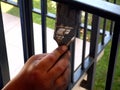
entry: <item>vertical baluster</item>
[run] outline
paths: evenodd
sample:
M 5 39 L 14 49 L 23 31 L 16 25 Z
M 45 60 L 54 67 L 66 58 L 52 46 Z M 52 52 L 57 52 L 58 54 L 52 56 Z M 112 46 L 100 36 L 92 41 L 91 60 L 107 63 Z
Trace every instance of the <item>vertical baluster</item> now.
M 112 43 L 110 55 L 109 63 L 107 75 L 106 85 L 105 90 L 112 90 L 112 85 L 114 74 L 116 63 L 117 56 L 118 52 L 118 47 L 120 36 L 120 30 L 119 25 L 120 27 L 120 22 L 118 21 L 116 21 L 115 24 L 113 35 Z M 118 18 L 118 20 L 119 20 L 119 19 Z
M 112 21 L 111 20 L 110 31 L 110 35 L 112 35 L 113 30 L 114 26 L 114 22 Z M 114 0 L 113 3 L 116 4 L 116 0 Z
M 0 3 L 0 90 L 3 86 L 4 85 L 10 80 L 9 69 L 7 55 L 6 46 L 5 39 L 4 30 L 2 17 L 1 6 L 1 0 Z
M 112 3 L 116 4 L 116 0 L 114 0 L 114 2 Z
M 80 23 L 79 27 L 80 26 L 78 30 L 76 30 L 76 37 L 79 38 L 80 38 L 80 34 L 81 24 L 82 12 L 83 11 L 78 11 L 80 12 L 79 16 L 80 14 L 79 19 L 80 17 L 79 25 Z
M 101 44 L 104 45 L 104 40 L 105 36 L 106 24 L 107 20 L 108 19 L 104 18 L 103 25 L 102 37 L 102 41 Z M 105 0 L 108 1 L 109 3 L 109 0 Z
M 103 26 L 102 36 L 102 40 L 101 44 L 104 45 L 105 32 L 106 28 L 106 23 L 107 21 L 104 17 Z
M 71 83 L 75 82 L 74 81 L 74 64 L 75 60 L 74 62 L 75 54 L 75 40 L 70 46 L 71 57 L 70 62 L 71 60 Z
M 100 23 L 100 17 L 96 16 L 98 15 L 93 15 L 92 25 L 92 29 L 90 43 L 90 57 L 91 57 L 95 58 L 97 53 L 98 47 L 98 42 L 100 27 L 99 29 Z
M 46 53 L 47 51 L 47 42 L 46 29 L 46 21 L 47 7 L 47 0 L 41 0 L 41 14 L 42 28 L 42 43 L 43 53 Z
M 33 27 L 32 12 L 32 0 L 19 0 L 20 15 L 21 22 L 22 34 L 23 45 L 24 57 L 25 63 L 27 59 L 34 54 L 34 44 L 33 31 Z
M 84 33 L 83 38 L 83 42 L 82 55 L 82 71 L 84 68 L 84 62 L 85 56 L 86 50 L 85 52 L 86 48 L 86 41 L 87 31 L 88 19 L 88 14 L 89 13 L 85 12 L 85 16 L 84 25 L 84 31 L 83 35 Z
M 114 26 L 114 22 L 112 21 L 111 20 L 110 31 L 110 35 L 112 35 L 113 30 Z
M 104 18 L 103 25 L 102 37 L 102 41 L 101 44 L 104 45 L 104 40 L 105 36 L 106 24 L 107 26 L 106 22 L 107 24 L 107 20 L 108 19 Z M 110 33 L 111 36 L 112 34 L 112 29 L 113 25 L 111 21 Z M 108 1 L 109 3 L 109 0 L 105 0 Z
M 88 84 L 88 88 L 89 90 L 93 90 L 94 81 L 95 75 L 96 61 L 97 54 L 98 48 L 98 43 L 99 33 L 100 29 L 99 28 L 100 22 L 100 18 L 98 16 L 94 15 L 93 16 L 92 25 L 92 29 L 90 43 L 90 52 L 89 56 L 94 60 L 93 63 L 90 68 L 89 67 L 87 74 L 88 72 L 87 80 Z

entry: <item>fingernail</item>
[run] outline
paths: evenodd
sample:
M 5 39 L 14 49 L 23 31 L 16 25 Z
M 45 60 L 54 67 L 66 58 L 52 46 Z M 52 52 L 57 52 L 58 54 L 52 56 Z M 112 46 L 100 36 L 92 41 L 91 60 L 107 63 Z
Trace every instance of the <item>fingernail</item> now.
M 63 51 L 66 51 L 67 49 L 67 45 L 66 47 L 65 45 L 61 47 Z

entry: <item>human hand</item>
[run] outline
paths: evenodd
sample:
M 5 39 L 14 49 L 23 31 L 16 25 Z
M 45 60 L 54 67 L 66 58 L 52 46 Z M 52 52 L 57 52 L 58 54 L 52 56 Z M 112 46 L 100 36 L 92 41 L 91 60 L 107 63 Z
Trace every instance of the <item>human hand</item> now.
M 6 86 L 3 90 L 65 90 L 69 82 L 70 70 L 70 64 L 69 59 L 70 55 L 68 51 L 66 46 L 62 46 L 58 48 L 51 53 L 49 54 L 35 55 L 30 58 L 26 63 L 20 73 L 10 82 Z M 9 87 L 11 87 L 11 89 L 6 89 Z M 14 88 L 17 87 L 16 89 Z

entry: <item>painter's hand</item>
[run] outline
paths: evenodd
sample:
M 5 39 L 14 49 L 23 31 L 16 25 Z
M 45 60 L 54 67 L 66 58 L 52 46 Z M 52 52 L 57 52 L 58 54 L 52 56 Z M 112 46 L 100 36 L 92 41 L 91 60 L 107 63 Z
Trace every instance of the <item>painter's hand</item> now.
M 32 56 L 27 62 L 20 73 L 18 75 L 13 81 L 15 84 L 16 80 L 18 80 L 18 84 L 19 88 L 22 87 L 25 89 L 16 89 L 18 90 L 65 90 L 69 82 L 70 70 L 70 63 L 69 59 L 70 55 L 68 51 L 67 52 L 67 48 L 66 46 L 62 46 L 56 49 L 51 53 L 50 54 L 36 55 Z M 21 86 L 20 84 L 21 81 Z M 11 89 L 14 90 L 15 90 L 15 89 Z M 7 90 L 6 88 L 5 90 Z M 16 85 L 17 87 L 17 84 Z

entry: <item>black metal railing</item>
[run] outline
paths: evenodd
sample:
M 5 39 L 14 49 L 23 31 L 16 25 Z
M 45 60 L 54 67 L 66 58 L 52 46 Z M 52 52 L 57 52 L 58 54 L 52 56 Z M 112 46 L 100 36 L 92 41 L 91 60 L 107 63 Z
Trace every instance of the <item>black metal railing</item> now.
M 120 24 L 119 18 L 120 20 L 120 6 L 119 6 L 115 4 L 112 4 L 118 2 L 115 0 L 113 3 L 105 2 L 110 0 L 103 1 L 101 0 L 95 0 L 94 2 L 89 0 L 54 0 L 54 1 L 68 5 L 74 9 L 80 10 L 81 18 L 80 29 L 83 29 L 84 32 L 83 37 L 83 42 L 82 57 L 82 61 L 80 65 L 74 70 L 75 45 L 75 41 L 70 47 L 72 55 L 71 60 L 72 69 L 71 72 L 71 82 L 68 89 L 71 90 L 72 87 L 76 84 L 78 80 L 83 80 L 84 73 L 85 74 L 87 74 L 87 89 L 91 90 L 93 89 L 94 81 L 95 76 L 94 78 L 96 67 L 96 61 L 98 57 L 102 51 L 111 39 L 112 39 L 112 41 L 108 70 L 106 84 L 105 90 L 111 90 L 113 77 L 114 77 L 114 73 L 115 65 L 117 55 L 118 45 L 120 36 L 120 32 L 119 28 Z M 47 12 L 47 0 L 41 0 L 41 10 L 33 7 L 33 4 L 34 0 L 19 0 L 16 2 L 12 0 L 2 0 L 3 2 L 19 7 L 20 11 L 20 15 L 22 31 L 23 48 L 24 54 L 24 58 L 25 62 L 30 56 L 34 54 L 34 44 L 33 31 L 33 27 L 32 12 L 36 13 L 41 15 L 42 33 L 42 45 L 43 53 L 47 53 L 46 26 L 46 18 L 48 17 L 54 19 L 56 18 L 56 15 L 51 13 Z M 1 41 L 0 46 L 1 51 L 0 54 L 0 88 L 2 88 L 9 80 L 9 68 L 7 59 L 7 55 L 5 45 L 4 31 L 2 19 L 2 14 L 0 10 L 0 37 Z M 86 51 L 86 40 L 87 34 L 89 31 L 90 39 L 87 41 L 91 44 L 90 45 L 89 55 L 85 56 Z M 78 30 L 76 37 L 80 39 L 81 34 L 80 33 L 78 29 L 77 32 Z M 107 20 L 111 21 L 110 22 L 110 27 L 106 29 L 107 24 Z M 91 23 L 87 22 L 89 21 L 89 16 L 91 19 Z M 81 16 L 84 11 L 85 15 Z M 102 21 L 103 25 L 101 27 L 101 23 Z M 1 11 L 1 7 L 0 5 L 0 9 Z M 84 18 L 83 22 L 82 18 Z
M 4 29 L 3 25 L 2 21 L 3 23 L 2 18 L 1 7 L 1 3 L 0 6 L 0 41 L 1 39 L 0 44 L 0 90 L 3 86 L 4 85 L 10 80 L 9 71 L 8 60 L 7 58 L 6 45 L 4 33 Z
M 114 20 L 114 24 L 115 22 L 114 30 L 110 30 L 110 35 L 111 35 L 113 31 L 112 45 L 111 50 L 109 63 L 108 70 L 106 85 L 105 89 L 107 90 L 111 90 L 113 77 L 114 70 L 116 58 L 117 53 L 118 45 L 120 34 L 119 26 L 118 26 L 120 23 L 118 19 L 120 16 L 119 9 L 120 11 L 120 6 L 110 3 L 103 1 L 98 0 L 93 2 L 92 2 L 89 0 L 76 0 L 72 1 L 64 0 L 53 0 L 61 3 L 65 3 L 67 5 L 71 6 L 75 9 L 79 9 L 93 14 L 91 33 L 90 46 L 90 52 L 88 58 L 86 60 L 82 60 L 85 61 L 82 63 L 83 71 L 81 68 L 77 69 L 74 76 L 76 78 L 72 78 L 75 80 L 70 80 L 75 82 L 73 83 L 72 81 L 73 85 L 80 77 L 81 76 L 86 72 L 87 72 L 88 78 L 87 76 L 88 87 L 86 87 L 90 90 L 94 89 L 93 88 L 94 76 L 96 65 L 96 59 L 101 51 L 104 47 L 102 46 L 106 45 L 105 36 L 105 24 L 102 31 L 102 42 L 101 46 L 98 42 L 99 34 L 100 27 L 99 29 L 100 21 L 100 17 L 106 18 L 107 19 L 112 20 L 112 24 Z M 114 57 L 113 55 L 114 52 Z M 108 41 L 108 38 L 107 39 Z M 103 48 L 100 48 L 101 47 Z

